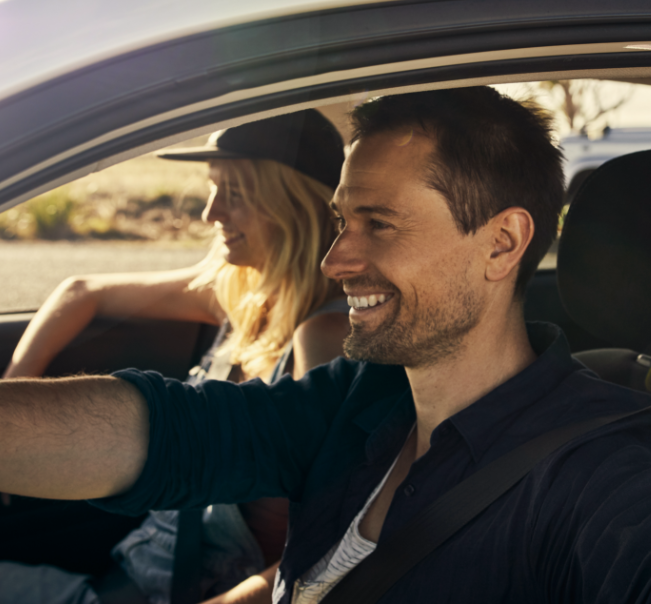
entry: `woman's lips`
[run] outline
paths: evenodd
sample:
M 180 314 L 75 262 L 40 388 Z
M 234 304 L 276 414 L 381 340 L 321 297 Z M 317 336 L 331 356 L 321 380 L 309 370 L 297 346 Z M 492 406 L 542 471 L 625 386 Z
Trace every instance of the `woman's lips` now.
M 238 234 L 236 235 L 224 235 L 225 239 L 224 238 L 224 243 L 227 245 L 231 245 L 240 241 L 244 239 L 245 238 L 244 234 Z

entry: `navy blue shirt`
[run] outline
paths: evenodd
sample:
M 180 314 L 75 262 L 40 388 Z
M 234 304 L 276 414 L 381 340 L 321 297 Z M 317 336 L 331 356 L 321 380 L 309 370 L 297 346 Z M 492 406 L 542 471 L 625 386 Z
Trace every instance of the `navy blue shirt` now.
M 239 385 L 211 381 L 193 388 L 149 372 L 126 371 L 116 374 L 138 386 L 149 402 L 151 427 L 149 457 L 140 478 L 128 494 L 95 502 L 103 508 L 135 514 L 154 509 L 203 506 L 215 502 L 235 502 L 267 496 L 287 496 L 291 499 L 290 531 L 280 570 L 285 602 L 289 602 L 294 581 L 313 566 L 339 540 L 399 452 L 416 417 L 405 372 L 400 368 L 339 360 L 311 371 L 297 383 L 286 377 L 270 387 L 257 380 Z M 456 602 L 590 602 L 651 602 L 651 412 L 601 428 L 574 441 L 544 460 L 522 481 L 400 580 L 382 599 L 381 603 Z M 635 409 L 651 404 L 649 396 L 602 382 L 571 357 L 563 334 L 552 325 L 529 325 L 530 341 L 539 358 L 516 376 L 438 426 L 432 434 L 430 451 L 416 462 L 396 492 L 380 536 L 381 543 L 430 502 L 494 459 L 552 428 L 593 417 Z

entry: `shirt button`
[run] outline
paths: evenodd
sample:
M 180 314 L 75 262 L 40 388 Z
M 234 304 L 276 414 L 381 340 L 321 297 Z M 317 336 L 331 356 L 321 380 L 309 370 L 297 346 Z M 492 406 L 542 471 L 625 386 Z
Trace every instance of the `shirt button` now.
M 411 483 L 404 488 L 403 493 L 404 491 L 405 496 L 410 497 L 414 494 L 416 490 L 414 486 Z

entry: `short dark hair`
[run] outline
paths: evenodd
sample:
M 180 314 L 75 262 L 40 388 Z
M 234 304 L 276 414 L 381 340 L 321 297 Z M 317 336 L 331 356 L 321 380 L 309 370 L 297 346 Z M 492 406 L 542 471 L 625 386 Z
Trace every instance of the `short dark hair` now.
M 403 127 L 420 127 L 435 143 L 426 179 L 430 186 L 444 195 L 459 230 L 466 234 L 474 232 L 505 208 L 517 206 L 527 209 L 536 225 L 534 235 L 520 263 L 514 294 L 522 296 L 528 282 L 556 236 L 559 217 L 563 204 L 564 180 L 562 165 L 563 154 L 552 142 L 552 121 L 550 116 L 531 101 L 519 103 L 489 87 L 475 87 L 432 91 L 381 97 L 359 106 L 352 112 L 353 140 Z

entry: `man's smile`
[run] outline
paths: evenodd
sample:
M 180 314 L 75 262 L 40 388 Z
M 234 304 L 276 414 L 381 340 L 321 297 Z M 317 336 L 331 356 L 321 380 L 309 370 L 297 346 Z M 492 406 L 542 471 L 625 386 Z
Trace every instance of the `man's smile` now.
M 358 309 L 363 309 L 369 307 L 374 307 L 383 304 L 391 298 L 394 294 L 385 294 L 372 294 L 356 296 L 348 295 L 347 300 L 349 306 Z

